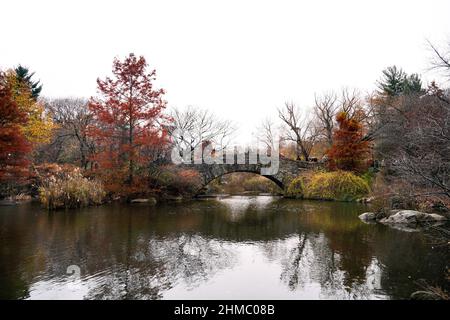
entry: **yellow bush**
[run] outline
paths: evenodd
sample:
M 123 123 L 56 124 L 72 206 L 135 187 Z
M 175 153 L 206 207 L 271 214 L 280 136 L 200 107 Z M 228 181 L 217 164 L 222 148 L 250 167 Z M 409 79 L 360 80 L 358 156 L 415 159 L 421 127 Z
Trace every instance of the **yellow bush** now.
M 48 209 L 51 210 L 62 208 L 77 208 L 92 205 L 97 205 L 102 203 L 106 194 L 104 190 L 103 186 L 100 182 L 83 177 L 83 176 L 78 168 L 71 173 L 57 176 L 51 176 L 45 179 L 39 189 L 39 195 L 41 203 Z
M 368 183 L 362 178 L 350 172 L 344 171 L 334 171 L 332 172 L 317 172 L 311 175 L 298 177 L 291 181 L 288 187 L 285 195 L 288 197 L 324 200 L 353 201 L 361 198 L 367 195 L 370 191 Z
M 296 198 L 302 198 L 304 197 L 305 187 L 305 178 L 303 177 L 298 177 L 294 179 L 293 179 L 289 185 L 287 189 L 286 196 Z
M 350 172 L 342 171 L 336 171 L 332 172 L 319 172 L 314 174 L 306 184 L 303 180 L 303 194 L 305 198 L 314 199 L 348 201 L 354 201 L 367 195 L 370 191 L 368 183 L 360 177 Z M 293 184 L 296 179 L 295 179 L 288 188 L 295 188 Z

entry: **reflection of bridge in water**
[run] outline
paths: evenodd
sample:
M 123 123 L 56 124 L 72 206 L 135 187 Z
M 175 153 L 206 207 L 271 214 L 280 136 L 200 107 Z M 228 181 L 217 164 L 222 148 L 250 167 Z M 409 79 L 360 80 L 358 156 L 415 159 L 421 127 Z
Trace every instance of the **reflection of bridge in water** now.
M 199 173 L 202 180 L 202 188 L 209 184 L 213 180 L 229 173 L 244 172 L 258 174 L 271 180 L 285 192 L 291 180 L 302 173 L 307 171 L 322 167 L 323 163 L 319 162 L 305 161 L 298 161 L 289 159 L 281 156 L 275 160 L 267 157 L 269 159 L 261 159 L 258 154 L 253 157 L 248 152 L 240 154 L 234 154 L 234 161 L 230 161 L 230 159 L 223 156 L 222 163 L 218 163 L 214 161 L 209 161 L 213 163 L 204 162 L 196 164 L 188 163 L 181 164 L 178 166 L 188 169 L 195 170 Z M 271 166 L 274 171 L 270 174 L 266 173 Z

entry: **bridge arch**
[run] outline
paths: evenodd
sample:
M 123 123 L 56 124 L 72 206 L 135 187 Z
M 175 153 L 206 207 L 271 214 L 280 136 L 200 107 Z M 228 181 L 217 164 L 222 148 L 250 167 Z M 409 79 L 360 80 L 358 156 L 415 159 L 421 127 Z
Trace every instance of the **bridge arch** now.
M 198 164 L 181 164 L 178 166 L 197 171 L 202 179 L 202 189 L 206 187 L 213 180 L 229 173 L 242 172 L 254 173 L 265 177 L 272 181 L 285 192 L 291 180 L 303 172 L 306 171 L 321 167 L 322 163 L 314 162 L 299 161 L 291 160 L 280 156 L 278 163 L 278 169 L 274 175 L 266 175 L 261 173 L 261 169 L 268 167 L 260 163 L 250 163 L 247 161 L 241 164 L 235 163 L 231 164 L 223 163 L 218 163 L 208 164 L 204 163 Z
M 204 188 L 210 183 L 214 180 L 221 177 L 229 174 L 238 173 L 249 173 L 258 175 L 264 177 L 268 179 L 277 185 L 280 189 L 284 191 L 285 189 L 284 183 L 276 177 L 271 175 L 265 175 L 261 174 L 261 172 L 242 169 L 237 169 L 239 170 L 224 172 L 224 173 L 214 177 L 209 177 L 205 180 L 203 180 L 202 187 L 203 188 Z

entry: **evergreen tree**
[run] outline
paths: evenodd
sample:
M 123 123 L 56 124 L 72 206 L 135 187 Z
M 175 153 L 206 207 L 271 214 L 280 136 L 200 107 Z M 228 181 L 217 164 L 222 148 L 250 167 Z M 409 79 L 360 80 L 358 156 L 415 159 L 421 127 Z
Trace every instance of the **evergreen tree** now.
M 30 73 L 29 69 L 20 65 L 14 69 L 16 76 L 19 81 L 24 83 L 30 88 L 31 92 L 31 94 L 34 100 L 37 100 L 42 89 L 42 84 L 41 86 L 40 81 L 34 81 L 31 79 L 34 75 L 34 72 Z
M 405 78 L 404 88 L 403 93 L 407 94 L 420 93 L 424 93 L 424 91 L 422 87 L 422 82 L 419 75 L 417 74 L 412 74 Z
M 401 68 L 397 68 L 396 66 L 386 68 L 383 72 L 383 78 L 377 82 L 378 87 L 380 90 L 379 94 L 392 97 L 397 96 L 404 94 L 423 93 L 422 84 L 419 74 L 413 74 L 409 75 L 404 72 Z
M 399 95 L 403 92 L 403 88 L 405 81 L 406 77 L 406 73 L 401 69 L 399 69 L 395 66 L 386 68 L 383 72 L 383 79 L 377 82 L 379 88 L 381 92 L 379 93 L 391 96 L 395 96 Z

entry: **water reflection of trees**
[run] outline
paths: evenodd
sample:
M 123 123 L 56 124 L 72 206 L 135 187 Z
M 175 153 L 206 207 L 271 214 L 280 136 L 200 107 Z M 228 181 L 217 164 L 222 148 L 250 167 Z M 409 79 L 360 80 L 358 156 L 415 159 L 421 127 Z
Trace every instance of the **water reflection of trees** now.
M 142 216 L 135 214 L 127 214 L 127 221 L 122 221 L 117 225 L 116 232 L 111 240 L 115 243 L 109 246 L 101 240 L 93 239 L 95 243 L 99 243 L 100 248 L 106 245 L 107 249 L 98 259 L 93 252 L 85 252 L 82 256 L 91 257 L 85 267 L 89 274 L 94 274 L 100 270 L 104 270 L 97 285 L 89 293 L 87 298 L 102 299 L 155 299 L 163 297 L 163 293 L 181 281 L 189 287 L 203 282 L 213 276 L 215 272 L 228 266 L 232 263 L 232 253 L 226 250 L 219 242 L 189 231 L 199 223 L 190 214 L 182 216 L 187 219 L 178 221 L 179 232 L 173 232 L 168 235 L 160 231 L 159 227 L 166 228 L 165 224 L 159 225 L 157 220 L 150 219 L 147 223 L 143 223 Z M 98 251 L 91 245 L 82 244 L 82 247 Z M 156 226 L 150 222 L 157 222 Z M 187 228 L 186 232 L 180 231 Z
M 223 248 L 220 244 L 213 240 L 209 240 L 194 234 L 184 234 L 177 237 L 166 239 L 148 239 L 142 238 L 131 246 L 126 263 L 121 269 L 115 268 L 113 272 L 106 274 L 102 277 L 102 283 L 91 292 L 88 298 L 101 299 L 153 299 L 162 298 L 164 292 L 180 282 L 191 288 L 211 278 L 217 271 L 227 267 L 232 263 L 232 254 Z
M 12 215 L 1 215 L 0 221 L 2 243 L 9 243 L 0 247 L 0 297 L 5 298 L 23 298 L 33 293 L 33 284 L 41 282 L 57 285 L 67 282 L 66 267 L 73 264 L 80 266 L 84 284 L 90 288 L 85 298 L 106 299 L 156 299 L 164 297 L 165 292 L 179 286 L 189 290 L 212 279 L 219 271 L 239 264 L 233 248 L 250 243 L 261 251 L 267 259 L 280 265 L 280 281 L 291 292 L 306 290 L 312 286 L 318 286 L 322 298 L 366 298 L 386 295 L 395 298 L 408 296 L 415 289 L 413 280 L 423 278 L 432 283 L 445 283 L 444 274 L 449 253 L 431 250 L 420 234 L 403 232 L 376 225 L 364 225 L 356 217 L 362 208 L 349 204 L 292 201 L 283 199 L 271 202 L 243 201 L 234 207 L 225 201 L 198 201 L 187 204 L 173 204 L 155 207 L 137 206 L 109 206 L 65 213 L 48 214 L 24 207 Z
M 29 285 L 38 282 L 50 285 L 63 284 L 67 281 L 66 268 L 74 263 L 80 267 L 84 281 L 90 288 L 86 298 L 103 299 L 153 299 L 162 297 L 162 292 L 171 288 L 174 284 L 182 282 L 191 287 L 208 279 L 217 271 L 233 264 L 233 253 L 223 247 L 221 242 L 201 235 L 195 231 L 202 219 L 193 213 L 197 210 L 195 206 L 188 212 L 177 211 L 180 216 L 164 215 L 169 220 L 163 221 L 143 207 L 134 208 L 133 213 L 122 207 L 94 208 L 80 214 L 76 212 L 55 214 L 42 213 L 34 216 L 24 213 L 29 220 L 24 223 L 23 227 L 13 221 L 9 221 L 7 238 L 15 247 L 0 246 L 2 276 L 1 280 L 1 296 L 5 298 L 25 298 L 30 295 Z M 168 232 L 168 225 L 172 225 L 172 230 Z
M 280 253 L 282 264 L 281 280 L 292 290 L 297 290 L 313 283 L 320 284 L 322 295 L 326 297 L 334 297 L 349 298 L 351 292 L 359 291 L 358 296 L 363 297 L 369 295 L 369 289 L 364 289 L 367 278 L 366 271 L 372 263 L 372 254 L 367 242 L 363 240 L 367 233 L 367 228 L 354 218 L 358 208 L 343 204 L 318 203 L 302 202 L 300 206 L 298 202 L 288 201 L 283 201 L 276 206 L 285 211 L 294 213 L 298 221 L 294 224 L 298 235 L 290 238 L 280 246 L 291 246 L 288 255 L 284 252 Z
M 343 256 L 330 248 L 328 241 L 322 233 L 318 235 L 300 236 L 297 239 L 293 238 L 287 240 L 296 242 L 292 247 L 289 254 L 284 258 L 280 258 L 282 269 L 280 279 L 287 285 L 291 291 L 302 289 L 303 290 L 308 286 L 313 286 L 318 283 L 320 288 L 317 298 L 353 299 L 360 299 L 373 297 L 373 283 L 368 281 L 368 274 L 365 273 L 363 277 L 354 278 L 344 267 L 342 263 Z
M 320 284 L 321 296 L 346 299 L 391 297 L 396 298 L 406 298 L 415 288 L 414 279 L 428 278 L 434 283 L 445 284 L 445 268 L 450 254 L 443 248 L 432 248 L 426 244 L 421 233 L 406 233 L 378 225 L 365 225 L 356 218 L 361 209 L 347 204 L 325 203 L 296 203 L 284 200 L 275 205 L 284 212 L 298 212 L 297 217 L 300 223 L 294 223 L 298 233 L 282 242 L 267 242 L 262 247 L 270 260 L 280 260 L 282 265 L 281 279 L 291 291 L 302 289 L 313 283 Z

